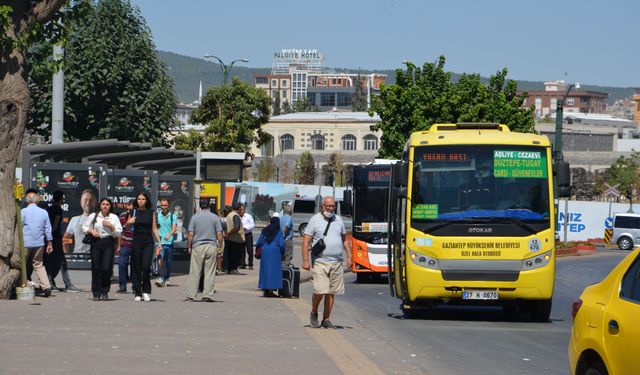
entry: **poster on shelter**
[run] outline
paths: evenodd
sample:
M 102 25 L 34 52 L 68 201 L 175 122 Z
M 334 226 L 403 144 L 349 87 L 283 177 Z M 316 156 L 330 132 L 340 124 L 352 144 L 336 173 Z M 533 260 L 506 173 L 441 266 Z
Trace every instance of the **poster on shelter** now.
M 154 188 L 155 172 L 145 171 L 117 170 L 110 170 L 109 175 L 108 195 L 114 205 L 114 213 L 118 215 L 126 210 L 129 201 L 136 199 L 137 195 L 144 192 L 148 193 L 151 200 L 152 207 L 155 207 L 156 201 L 156 186 Z
M 174 246 L 178 248 L 186 247 L 187 235 L 188 226 L 193 213 L 193 201 L 192 197 L 193 185 L 193 181 L 191 177 L 185 176 L 159 176 L 158 199 L 158 208 L 160 199 L 165 198 L 169 200 L 171 212 L 175 214 L 176 218 L 177 229 Z

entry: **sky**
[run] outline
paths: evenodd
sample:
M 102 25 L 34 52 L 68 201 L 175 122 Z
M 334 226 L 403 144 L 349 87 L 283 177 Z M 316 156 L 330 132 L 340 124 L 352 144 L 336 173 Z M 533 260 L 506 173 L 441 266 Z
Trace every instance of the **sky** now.
M 173 0 L 130 0 L 138 7 L 151 30 L 157 49 L 200 58 L 206 54 L 216 55 L 227 63 L 235 59 L 247 58 L 249 67 L 271 67 L 273 53 L 285 49 L 316 49 L 326 56 L 325 66 L 334 68 L 367 69 L 399 69 L 407 59 L 417 65 L 435 61 L 441 54 L 447 58 L 445 69 L 457 73 L 478 73 L 487 77 L 506 67 L 511 79 L 538 81 L 563 80 L 573 83 L 625 87 L 640 87 L 640 51 L 638 47 L 637 18 L 640 13 L 640 0 L 539 0 L 533 1 L 511 0 L 324 0 L 320 1 L 290 0 L 193 0 L 177 2 Z

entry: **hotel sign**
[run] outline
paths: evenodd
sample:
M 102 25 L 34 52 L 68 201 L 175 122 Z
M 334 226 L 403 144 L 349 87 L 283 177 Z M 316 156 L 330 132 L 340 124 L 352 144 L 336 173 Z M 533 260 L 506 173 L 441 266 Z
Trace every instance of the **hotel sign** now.
M 321 58 L 320 54 L 317 49 L 283 49 L 278 52 L 274 52 L 274 59 L 285 59 L 289 60 L 308 59 L 319 59 Z

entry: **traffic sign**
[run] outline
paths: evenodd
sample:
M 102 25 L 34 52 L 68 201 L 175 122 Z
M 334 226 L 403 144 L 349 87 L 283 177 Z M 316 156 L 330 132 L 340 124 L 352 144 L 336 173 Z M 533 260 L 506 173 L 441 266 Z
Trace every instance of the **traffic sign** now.
M 614 228 L 613 227 L 613 218 L 611 217 L 607 217 L 604 222 L 605 228 L 610 229 Z
M 607 189 L 603 194 L 605 197 L 611 195 L 617 197 L 621 196 L 620 195 L 620 193 L 617 188 L 621 185 L 619 184 L 617 184 L 613 186 L 611 186 L 606 183 L 604 183 L 604 184 Z

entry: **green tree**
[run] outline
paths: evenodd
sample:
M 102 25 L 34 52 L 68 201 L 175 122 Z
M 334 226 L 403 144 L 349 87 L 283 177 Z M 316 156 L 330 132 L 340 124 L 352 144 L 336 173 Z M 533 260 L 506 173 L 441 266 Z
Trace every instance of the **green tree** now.
M 609 170 L 610 185 L 620 184 L 618 189 L 622 194 L 626 196 L 629 201 L 631 213 L 632 209 L 633 198 L 637 193 L 640 182 L 640 178 L 638 173 L 640 170 L 640 152 L 635 151 L 629 156 L 620 156 Z
M 345 166 L 339 153 L 335 152 L 330 155 L 329 162 L 322 167 L 323 181 L 325 185 L 333 186 L 335 183 L 335 186 L 345 186 L 345 173 Z
M 379 153 L 380 157 L 389 158 L 399 158 L 407 138 L 414 131 L 428 130 L 431 125 L 437 123 L 480 122 L 497 122 L 505 124 L 513 131 L 526 132 L 534 132 L 533 106 L 526 109 L 521 108 L 527 94 L 517 95 L 517 83 L 512 80 L 506 81 L 507 69 L 498 72 L 490 78 L 488 84 L 484 84 L 478 74 L 462 74 L 457 83 L 452 82 L 450 73 L 444 71 L 445 57 L 441 55 L 437 63 L 426 63 L 420 68 L 411 63 L 407 63 L 406 70 L 396 69 L 396 85 L 382 85 L 380 96 L 372 98 L 372 105 L 369 112 L 379 114 L 381 121 L 370 129 L 383 131 Z
M 311 104 L 309 97 L 303 97 L 305 98 L 300 98 L 294 102 L 292 106 L 291 107 L 291 113 L 302 112 L 315 112 L 319 111 L 319 109 Z
M 276 172 L 276 167 L 274 162 L 273 157 L 266 157 L 266 158 L 257 163 L 256 170 L 257 170 L 255 178 L 256 181 L 264 182 L 268 182 L 273 180 L 275 176 Z
M 92 3 L 82 17 L 69 23 L 68 39 L 64 49 L 65 101 L 64 128 L 66 140 L 71 141 L 114 138 L 139 142 L 150 142 L 155 145 L 166 144 L 165 136 L 177 123 L 174 113 L 177 102 L 173 89 L 173 84 L 156 52 L 150 31 L 138 8 L 134 6 L 127 0 L 102 0 Z M 53 43 L 45 42 L 32 48 L 33 68 L 29 77 L 32 99 L 28 128 L 46 137 L 50 137 L 50 127 L 41 125 L 51 123 L 51 95 L 52 75 L 47 67 L 52 54 Z
M 360 75 L 354 80 L 354 87 L 355 89 L 351 99 L 351 105 L 352 111 L 357 112 L 367 111 L 367 94 L 365 93 L 363 85 L 366 85 L 366 78 Z
M 256 219 L 264 221 L 269 221 L 269 211 L 275 209 L 274 198 L 268 195 L 257 194 L 255 198 L 254 202 L 251 203 L 252 210 L 254 215 Z
M 0 4 L 0 205 L 0 227 L 2 231 L 0 238 L 0 299 L 10 298 L 20 276 L 20 253 L 17 247 L 18 228 L 16 220 L 16 205 L 13 193 L 13 187 L 15 183 L 15 169 L 24 137 L 28 114 L 30 96 L 27 79 L 28 73 L 28 48 L 35 43 L 45 40 L 60 41 L 64 31 L 59 22 L 65 17 L 73 17 L 73 12 L 81 7 L 78 1 L 73 2 L 66 13 L 58 12 L 67 0 L 3 0 Z
M 231 85 L 210 88 L 202 100 L 202 104 L 193 113 L 191 119 L 193 123 L 200 123 L 206 126 L 203 133 L 191 132 L 177 135 L 174 139 L 176 149 L 195 150 L 194 146 L 199 147 L 203 151 L 233 152 L 245 152 L 249 150 L 252 143 L 263 144 L 268 138 L 268 134 L 262 131 L 262 126 L 268 122 L 269 117 L 271 100 L 267 94 L 261 89 L 254 88 L 234 77 Z
M 294 178 L 297 183 L 303 184 L 307 184 L 311 185 L 315 183 L 315 179 L 317 175 L 315 164 L 313 157 L 309 151 L 306 151 L 301 154 L 300 159 L 296 163 L 294 174 Z
M 281 94 L 277 93 L 276 96 L 273 101 L 273 105 L 272 108 L 273 108 L 272 112 L 273 116 L 277 116 L 281 114 L 282 110 L 280 95 Z
M 281 109 L 281 114 L 285 114 L 293 112 L 292 111 L 291 105 L 287 99 L 285 99 L 282 104 Z

